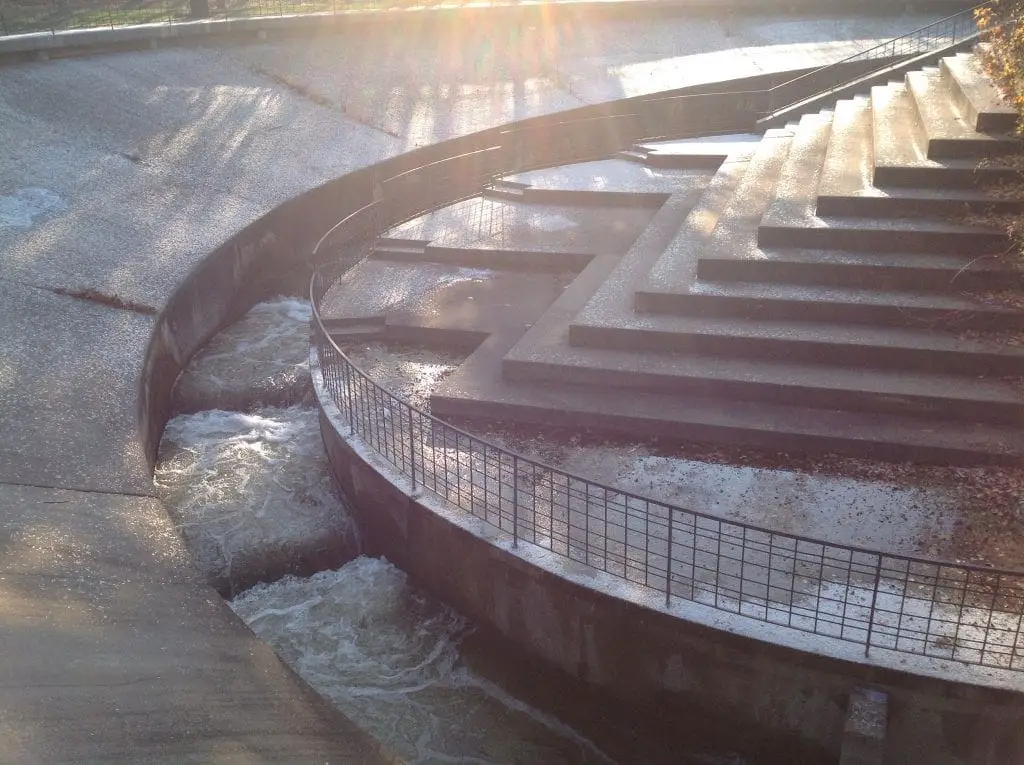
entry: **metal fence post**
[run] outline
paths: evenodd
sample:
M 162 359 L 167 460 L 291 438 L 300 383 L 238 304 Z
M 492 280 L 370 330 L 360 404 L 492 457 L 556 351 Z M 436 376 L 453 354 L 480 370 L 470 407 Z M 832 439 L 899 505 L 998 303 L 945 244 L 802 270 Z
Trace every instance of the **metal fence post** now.
M 406 405 L 408 421 L 408 432 L 410 447 L 410 472 L 411 488 L 412 494 L 416 494 L 416 477 L 415 454 L 413 411 L 412 407 Z
M 869 655 L 873 630 L 873 626 L 877 599 L 880 583 L 882 560 L 882 556 L 880 553 L 877 558 L 872 597 L 869 615 L 869 621 L 865 645 L 865 658 Z
M 515 549 L 518 545 L 518 509 L 519 505 L 518 494 L 518 478 L 519 468 L 517 455 L 513 455 L 513 546 Z
M 667 542 L 666 583 L 665 602 L 666 610 L 670 605 L 672 570 L 672 557 L 673 535 L 673 522 L 674 516 L 672 508 L 668 508 L 668 537 Z

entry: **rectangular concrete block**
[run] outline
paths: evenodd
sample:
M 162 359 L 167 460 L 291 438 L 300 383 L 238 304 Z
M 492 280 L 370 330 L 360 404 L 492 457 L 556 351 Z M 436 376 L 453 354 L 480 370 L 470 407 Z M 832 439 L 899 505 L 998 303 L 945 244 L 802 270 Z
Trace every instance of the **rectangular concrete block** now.
M 858 687 L 852 691 L 849 698 L 843 736 L 839 765 L 883 765 L 888 709 L 888 695 L 884 692 L 870 688 Z

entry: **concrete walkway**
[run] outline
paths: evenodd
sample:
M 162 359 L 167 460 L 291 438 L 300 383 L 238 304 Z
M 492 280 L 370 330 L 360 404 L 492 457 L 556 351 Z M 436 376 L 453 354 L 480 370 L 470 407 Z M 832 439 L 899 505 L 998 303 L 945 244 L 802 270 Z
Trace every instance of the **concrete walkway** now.
M 319 36 L 215 48 L 174 49 L 9 66 L 0 75 L 0 320 L 0 672 L 0 762 L 374 762 L 376 746 L 311 694 L 194 574 L 176 531 L 156 498 L 137 432 L 137 389 L 154 316 L 183 277 L 214 246 L 280 202 L 321 182 L 411 147 L 527 116 L 623 95 L 829 60 L 932 20 L 933 15 L 860 20 L 832 17 L 815 20 L 763 17 L 738 21 L 727 33 L 711 20 L 614 21 L 559 30 L 558 56 L 545 47 L 489 53 L 481 43 L 465 40 L 454 57 L 451 41 L 424 36 L 396 41 Z

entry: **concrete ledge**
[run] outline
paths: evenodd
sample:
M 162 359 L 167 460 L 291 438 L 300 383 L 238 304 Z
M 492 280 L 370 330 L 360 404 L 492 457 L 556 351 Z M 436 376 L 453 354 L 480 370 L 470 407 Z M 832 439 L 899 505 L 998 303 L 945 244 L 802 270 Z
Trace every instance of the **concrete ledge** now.
M 525 0 L 516 3 L 505 2 L 367 10 L 344 10 L 333 13 L 289 14 L 243 18 L 187 20 L 116 27 L 40 32 L 0 36 L 0 63 L 33 58 L 63 57 L 170 44 L 190 44 L 212 39 L 246 38 L 288 34 L 333 33 L 353 28 L 382 27 L 389 29 L 404 27 L 420 30 L 455 24 L 477 25 L 485 22 L 501 26 L 510 22 L 551 24 L 583 18 L 605 18 L 692 14 L 696 13 L 727 16 L 740 12 L 799 14 L 809 12 L 820 14 L 849 11 L 849 3 L 844 0 L 733 0 L 727 3 L 709 0 Z M 865 0 L 856 6 L 858 11 L 883 15 L 896 15 L 908 11 L 934 10 L 939 13 L 951 13 L 971 7 L 973 3 L 962 0 L 928 0 L 894 5 L 884 0 Z

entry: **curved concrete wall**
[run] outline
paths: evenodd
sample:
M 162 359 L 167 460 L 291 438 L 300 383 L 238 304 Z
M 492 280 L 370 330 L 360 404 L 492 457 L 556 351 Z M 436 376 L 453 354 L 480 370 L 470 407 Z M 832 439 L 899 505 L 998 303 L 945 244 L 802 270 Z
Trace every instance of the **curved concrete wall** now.
M 731 618 L 688 619 L 662 609 L 661 599 L 623 591 L 622 585 L 594 577 L 590 585 L 573 574 L 572 565 L 524 545 L 517 550 L 495 539 L 494 532 L 477 520 L 407 491 L 408 483 L 340 434 L 346 430 L 339 411 L 325 399 L 314 356 L 314 378 L 323 407 L 321 429 L 335 478 L 353 503 L 368 553 L 384 555 L 457 610 L 575 677 L 603 686 L 636 704 L 661 705 L 681 715 L 699 714 L 731 727 L 736 736 L 754 731 L 762 754 L 773 742 L 790 741 L 792 761 L 818 762 L 840 756 L 851 691 L 865 685 L 889 694 L 885 762 L 904 765 L 1006 765 L 1023 761 L 1024 735 L 1020 725 L 1024 697 L 1014 692 L 903 672 L 816 653 L 823 641 L 808 640 L 803 651 L 734 632 Z

